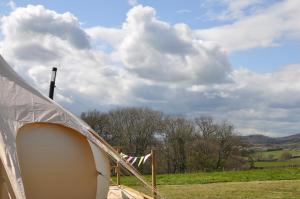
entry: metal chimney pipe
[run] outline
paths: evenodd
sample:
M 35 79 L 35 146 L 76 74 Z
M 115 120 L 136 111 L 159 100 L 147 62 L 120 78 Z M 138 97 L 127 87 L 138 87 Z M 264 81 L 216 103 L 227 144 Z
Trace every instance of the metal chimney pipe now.
M 54 67 L 52 69 L 51 81 L 50 82 L 49 97 L 50 98 L 53 100 L 54 94 L 55 83 L 56 77 L 57 69 L 58 68 Z

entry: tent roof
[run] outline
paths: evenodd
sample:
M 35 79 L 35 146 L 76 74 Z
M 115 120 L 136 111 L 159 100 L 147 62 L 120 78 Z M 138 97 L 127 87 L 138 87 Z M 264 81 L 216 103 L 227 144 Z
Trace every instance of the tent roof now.
M 137 177 L 146 187 L 151 188 L 150 186 L 134 167 L 124 161 L 116 151 L 104 140 L 100 137 L 84 122 L 52 100 L 42 94 L 23 80 L 7 63 L 0 54 L 0 89 L 1 87 L 0 97 L 0 157 L 13 189 L 17 198 L 26 199 L 18 162 L 16 146 L 16 137 L 19 129 L 26 124 L 40 122 L 59 124 L 69 127 L 77 131 L 86 137 L 91 142 L 97 145 L 102 150 L 118 162 L 131 173 Z
M 20 170 L 17 158 L 16 143 L 16 138 L 18 129 L 26 124 L 38 122 L 42 122 L 60 124 L 74 129 L 84 135 L 91 141 L 95 143 L 99 146 L 99 142 L 92 133 L 92 129 L 84 122 L 68 111 L 63 108 L 55 102 L 42 94 L 23 80 L 7 63 L 0 55 L 0 88 L 1 86 L 0 98 L 0 157 L 13 189 L 17 198 L 25 198 L 24 189 L 20 172 Z M 107 148 L 102 143 L 102 149 Z

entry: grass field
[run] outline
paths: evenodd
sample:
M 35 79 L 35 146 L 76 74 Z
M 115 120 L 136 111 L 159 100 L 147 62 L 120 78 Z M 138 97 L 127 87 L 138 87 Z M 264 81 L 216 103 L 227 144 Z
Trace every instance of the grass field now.
M 281 181 L 264 181 L 242 182 L 215 183 L 209 184 L 180 185 L 165 185 L 159 186 L 160 192 L 169 199 L 300 199 L 300 180 L 283 180 Z
M 300 180 L 300 168 L 289 168 L 287 169 L 261 169 L 257 170 L 237 171 L 215 172 L 201 172 L 197 173 L 177 174 L 166 174 L 157 176 L 157 185 L 168 185 L 203 184 L 215 183 L 224 182 L 239 182 L 256 181 L 291 180 Z M 122 184 L 129 186 L 136 186 L 137 182 L 135 178 L 129 177 L 121 177 Z M 146 176 L 147 179 L 150 180 L 150 176 Z
M 255 167 L 265 167 L 263 168 L 271 167 L 275 167 L 292 166 L 300 166 L 300 158 L 295 158 L 291 159 L 287 161 L 277 161 L 267 162 L 261 161 L 263 162 L 259 161 L 261 162 L 255 162 Z
M 271 156 L 272 156 L 277 159 L 279 159 L 281 156 L 283 152 L 288 152 L 293 155 L 300 155 L 300 151 L 298 150 L 278 150 L 274 151 L 268 151 L 256 152 L 256 154 L 260 154 L 262 157 L 267 158 Z
M 262 169 L 242 171 L 209 172 L 190 173 L 182 174 L 166 174 L 157 176 L 157 180 L 159 192 L 168 199 L 300 199 L 300 168 L 286 168 L 284 169 Z M 131 177 L 122 177 L 121 180 L 122 184 L 144 192 L 146 190 L 137 184 L 135 179 Z M 150 181 L 150 175 L 145 177 Z
M 165 174 L 157 176 L 157 181 L 159 192 L 168 199 L 300 199 L 300 168 L 271 168 L 269 167 L 283 166 L 300 165 L 300 158 L 294 158 L 287 161 L 259 162 L 255 162 L 255 167 L 264 167 L 267 169 L 261 169 L 241 171 L 209 172 L 190 173 L 182 174 Z M 122 184 L 129 186 L 142 191 L 143 189 L 139 186 L 134 178 L 130 177 L 121 177 Z M 284 150 L 276 151 L 261 152 L 264 157 L 272 156 L 279 159 Z M 288 151 L 294 155 L 299 155 L 300 151 Z M 149 182 L 151 177 L 152 176 L 145 176 Z
M 279 167 L 300 166 L 300 158 L 293 158 L 289 160 L 285 161 L 280 161 L 281 154 L 287 151 L 291 154 L 294 155 L 300 155 L 300 151 L 298 150 L 279 150 L 277 151 L 270 151 L 256 152 L 256 155 L 260 155 L 260 157 L 264 159 L 269 159 L 267 158 L 272 157 L 275 159 L 279 159 L 276 161 L 259 161 L 255 162 L 255 167 L 261 167 L 265 168 L 274 167 Z

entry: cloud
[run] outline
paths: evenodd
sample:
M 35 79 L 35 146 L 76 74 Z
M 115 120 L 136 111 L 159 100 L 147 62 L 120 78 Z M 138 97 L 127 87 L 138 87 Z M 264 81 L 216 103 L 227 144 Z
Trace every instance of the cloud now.
M 93 41 L 94 42 L 98 41 L 100 43 L 106 43 L 111 46 L 116 47 L 121 43 L 124 37 L 124 31 L 121 29 L 115 28 L 111 28 L 103 27 L 97 26 L 99 27 L 94 27 L 86 29 L 85 30 L 89 36 L 90 36 Z
M 240 107 L 236 109 L 232 108 L 229 116 L 245 127 L 246 125 L 256 129 L 261 129 L 261 131 L 270 131 L 278 135 L 286 133 L 298 133 L 299 126 L 297 122 L 300 118 L 299 117 L 300 110 L 299 108 L 300 93 L 299 95 L 300 87 L 300 82 L 297 78 L 300 72 L 300 64 L 290 65 L 282 67 L 281 69 L 271 74 L 256 74 L 246 70 L 240 71 L 236 71 L 234 75 L 235 83 L 235 89 L 231 89 L 231 95 L 238 96 L 235 106 Z
M 245 69 L 234 70 L 231 75 L 233 81 L 225 84 L 212 86 L 194 86 L 188 89 L 184 94 L 187 100 L 186 104 L 190 104 L 189 110 L 192 112 L 193 109 L 205 114 L 211 114 L 219 118 L 228 119 L 236 125 L 241 133 L 246 134 L 253 132 L 258 132 L 269 135 L 272 134 L 276 136 L 288 134 L 297 133 L 300 126 L 298 123 L 300 111 L 299 107 L 300 95 L 300 80 L 296 79 L 300 72 L 300 64 L 283 66 L 280 70 L 267 74 L 258 74 Z
M 15 10 L 17 7 L 16 3 L 14 1 L 10 0 L 7 4 L 8 8 L 9 6 L 11 10 Z
M 138 0 L 128 0 L 128 4 L 131 6 L 135 6 L 138 5 Z
M 219 23 L 225 23 L 243 19 L 244 18 L 252 15 L 263 10 L 270 5 L 274 3 L 276 3 L 276 1 L 270 0 L 204 0 L 200 5 L 202 10 L 203 10 L 200 16 L 196 17 L 197 20 L 206 21 L 216 21 Z
M 280 39 L 294 39 L 299 40 L 300 26 L 299 19 L 300 21 L 300 1 L 287 0 L 285 1 L 280 1 L 266 9 L 260 11 L 236 21 L 231 24 L 197 31 L 196 32 L 200 39 L 214 41 L 229 51 L 234 51 L 243 50 L 251 48 L 264 47 L 268 47 L 280 44 Z
M 0 52 L 14 67 L 22 76 L 47 94 L 51 68 L 54 66 L 58 67 L 56 98 L 66 106 L 79 113 L 90 108 L 97 108 L 104 110 L 114 107 L 125 106 L 146 106 L 172 113 L 193 116 L 208 114 L 218 118 L 231 120 L 244 135 L 250 132 L 259 132 L 267 134 L 278 135 L 297 133 L 300 127 L 298 123 L 300 114 L 299 104 L 300 98 L 300 64 L 285 66 L 273 73 L 265 74 L 258 74 L 246 69 L 232 69 L 225 53 L 216 43 L 206 39 L 200 31 L 192 29 L 185 24 L 172 24 L 158 19 L 154 9 L 150 7 L 136 6 L 129 11 L 126 20 L 120 28 L 99 26 L 83 29 L 78 19 L 70 13 L 58 13 L 40 6 L 28 6 L 21 8 L 17 8 L 1 20 L 1 29 L 4 37 L 0 42 Z M 286 20 L 284 26 L 290 26 L 289 23 L 295 23 L 294 19 Z M 286 5 L 282 10 L 290 10 L 290 5 Z M 244 41 L 238 36 L 234 36 L 240 42 Z M 107 48 L 97 48 L 104 44 Z M 293 12 L 290 17 L 299 15 Z
M 89 98 L 95 94 L 102 97 L 99 104 L 117 103 L 119 92 L 121 84 L 119 82 L 122 71 L 114 69 L 111 59 L 109 54 L 91 48 L 90 38 L 83 28 L 81 28 L 79 22 L 75 16 L 70 13 L 66 13 L 60 14 L 54 11 L 46 9 L 42 6 L 30 6 L 18 8 L 9 15 L 3 17 L 1 27 L 3 35 L 3 39 L 0 43 L 0 47 L 1 53 L 25 79 L 29 80 L 39 87 L 43 92 L 47 93 L 48 81 L 49 81 L 51 68 L 54 66 L 58 66 L 58 88 L 65 91 L 65 99 L 70 92 L 74 92 L 78 95 L 83 95 L 92 102 L 98 100 Z
M 54 37 L 63 41 L 67 41 L 68 42 L 75 47 L 79 49 L 89 48 L 89 40 L 87 35 L 80 27 L 77 19 L 70 13 L 65 13 L 60 15 L 53 11 L 45 9 L 43 6 L 32 6 L 30 5 L 24 8 L 18 8 L 11 13 L 8 17 L 2 17 L 2 31 L 6 39 L 18 39 L 26 42 L 27 41 L 33 39 L 33 35 L 37 37 L 44 38 L 41 42 L 48 42 L 44 40 L 50 39 Z
M 125 36 L 118 50 L 119 55 L 127 70 L 136 74 L 140 77 L 149 80 L 171 82 L 177 81 L 190 82 L 195 82 L 204 84 L 209 83 L 217 83 L 225 81 L 228 73 L 230 70 L 230 65 L 224 52 L 220 50 L 218 46 L 210 42 L 199 40 L 193 36 L 188 26 L 184 24 L 177 24 L 173 26 L 156 18 L 154 9 L 150 7 L 136 6 L 128 12 L 127 19 L 122 28 L 125 34 Z
M 240 19 L 248 15 L 256 12 L 259 8 L 259 6 L 263 4 L 264 1 L 262 0 L 219 0 L 221 4 L 222 3 L 228 8 L 224 10 L 226 11 L 221 12 L 221 14 L 216 14 L 216 19 L 223 20 L 227 20 Z
M 60 55 L 56 52 L 40 45 L 40 44 L 32 42 L 28 43 L 26 43 L 18 45 L 15 47 L 14 52 L 17 59 L 26 61 L 27 60 L 32 61 L 30 60 L 35 60 L 41 62 L 49 62 L 49 61 L 57 59 L 59 56 Z M 28 49 L 30 49 L 30 53 L 28 53 Z

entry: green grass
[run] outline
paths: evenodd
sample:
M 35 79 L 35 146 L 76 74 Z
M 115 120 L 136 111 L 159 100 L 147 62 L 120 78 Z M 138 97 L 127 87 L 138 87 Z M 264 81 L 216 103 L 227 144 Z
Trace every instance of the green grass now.
M 180 185 L 165 185 L 159 186 L 159 191 L 168 199 L 183 199 L 181 198 L 190 199 L 249 199 L 300 199 L 300 180 L 290 180 L 288 181 L 284 180 L 282 181 L 264 181 L 242 182 L 217 183 L 211 184 Z
M 254 156 L 259 156 L 263 159 L 268 159 L 271 157 L 275 159 L 277 159 L 277 161 L 256 161 L 255 163 L 255 167 L 261 167 L 265 168 L 274 167 L 284 167 L 295 166 L 299 165 L 300 167 L 300 158 L 294 158 L 287 161 L 282 161 L 280 160 L 282 153 L 287 152 L 287 151 L 291 154 L 294 155 L 300 155 L 300 151 L 298 150 L 279 150 L 277 151 L 270 151 L 256 152 Z
M 197 173 L 175 174 L 166 174 L 157 176 L 157 185 L 169 185 L 202 184 L 214 183 L 225 182 L 238 182 L 257 181 L 280 180 L 300 180 L 300 168 L 290 168 L 286 169 L 268 169 L 240 171 L 215 172 L 201 172 Z M 121 180 L 123 185 L 132 186 L 136 186 L 137 182 L 135 178 L 131 177 L 122 177 Z M 150 181 L 151 176 L 145 176 Z
M 278 159 L 280 158 L 283 152 L 288 152 L 293 155 L 300 155 L 300 151 L 298 150 L 278 150 L 274 151 L 268 151 L 256 152 L 256 154 L 261 154 L 263 158 L 269 158 L 267 157 L 273 156 L 273 158 Z
M 184 198 L 189 199 L 266 199 L 296 199 L 300 198 L 300 168 L 287 168 L 283 169 L 268 169 L 240 171 L 210 172 L 189 173 L 183 174 L 166 174 L 157 176 L 157 180 L 159 192 L 168 199 L 180 199 Z M 136 180 L 132 177 L 122 177 L 121 180 L 122 184 L 141 191 L 145 191 L 142 187 L 137 185 Z M 151 176 L 145 176 L 149 181 Z
M 265 167 L 263 168 L 270 167 L 277 167 L 288 166 L 299 165 L 300 167 L 300 158 L 294 158 L 292 159 L 291 159 L 287 161 L 280 161 L 264 162 L 265 161 L 259 162 L 255 162 L 255 167 Z

